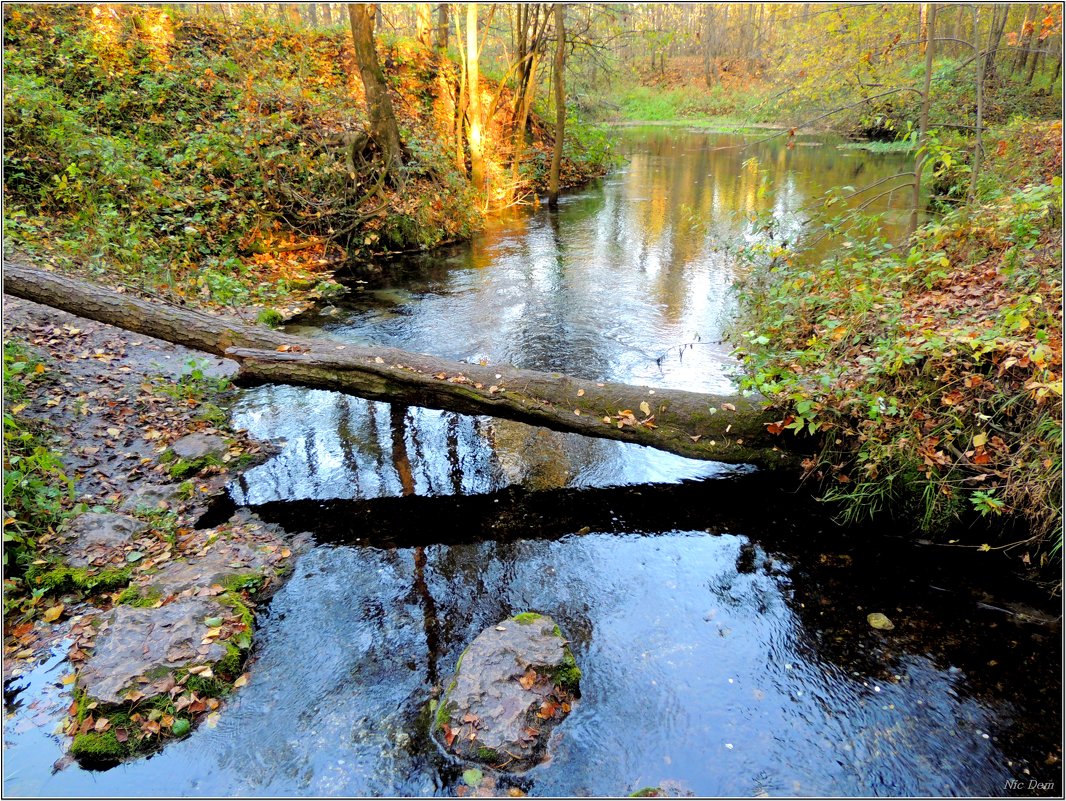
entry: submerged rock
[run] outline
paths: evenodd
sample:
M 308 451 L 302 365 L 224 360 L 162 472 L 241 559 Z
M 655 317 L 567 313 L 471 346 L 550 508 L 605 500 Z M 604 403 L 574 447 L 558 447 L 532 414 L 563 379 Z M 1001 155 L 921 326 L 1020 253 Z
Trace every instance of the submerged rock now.
M 87 512 L 74 519 L 64 533 L 65 541 L 61 547 L 68 563 L 74 566 L 85 566 L 102 558 L 109 558 L 136 536 L 149 528 L 146 523 L 135 518 L 123 514 Z
M 513 772 L 527 770 L 545 759 L 548 740 L 552 730 L 568 715 L 579 692 L 580 670 L 559 628 L 550 617 L 527 612 L 487 628 L 476 637 L 460 658 L 455 677 L 441 700 L 434 723 L 433 733 L 448 752 L 462 759 Z
M 169 449 L 180 459 L 191 461 L 211 457 L 221 458 L 227 453 L 228 447 L 224 439 L 218 435 L 192 434 L 176 440 Z
M 147 684 L 137 682 L 140 677 L 154 679 L 183 667 L 214 664 L 227 656 L 226 644 L 216 641 L 202 642 L 209 627 L 204 621 L 231 613 L 214 600 L 207 598 L 194 598 L 155 608 L 140 608 L 124 605 L 117 606 L 105 621 L 106 626 L 97 637 L 95 650 L 78 675 L 78 686 L 90 697 L 105 703 L 118 704 L 130 689 L 139 689 L 149 695 Z

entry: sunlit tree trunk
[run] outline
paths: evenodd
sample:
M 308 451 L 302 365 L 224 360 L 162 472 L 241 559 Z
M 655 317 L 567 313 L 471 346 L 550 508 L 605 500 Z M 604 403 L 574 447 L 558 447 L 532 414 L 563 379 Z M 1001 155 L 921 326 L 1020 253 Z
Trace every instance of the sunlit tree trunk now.
M 549 179 L 549 208 L 556 208 L 558 201 L 560 172 L 565 132 L 565 124 L 566 116 L 564 83 L 565 49 L 564 4 L 556 3 L 554 7 L 554 19 L 556 30 L 556 49 L 553 67 L 553 81 L 556 112 L 555 141 Z
M 333 21 L 331 5 L 330 3 L 324 3 L 321 8 L 322 12 L 322 18 L 325 26 L 330 27 L 333 25 Z
M 919 126 L 919 134 L 918 151 L 915 159 L 914 178 L 910 224 L 910 229 L 912 233 L 917 230 L 921 184 L 921 175 L 925 157 L 930 101 L 930 91 L 933 62 L 935 47 L 934 36 L 936 12 L 936 4 L 929 4 L 927 15 L 927 23 L 925 41 L 926 48 L 925 59 L 925 72 Z
M 478 7 L 476 3 L 467 3 L 466 53 L 468 93 L 467 116 L 468 123 L 467 135 L 471 166 L 471 180 L 475 188 L 480 192 L 485 191 L 485 172 L 480 95 L 478 39 L 477 20 Z
M 348 9 L 356 61 L 364 88 L 370 117 L 371 135 L 384 157 L 387 171 L 392 175 L 402 162 L 402 147 L 393 107 L 387 91 L 385 77 L 377 58 L 374 36 L 374 24 L 376 8 L 373 4 L 350 3 Z
M 428 50 L 432 47 L 432 11 L 429 3 L 418 3 L 416 7 L 417 16 L 416 27 L 416 38 L 419 43 Z

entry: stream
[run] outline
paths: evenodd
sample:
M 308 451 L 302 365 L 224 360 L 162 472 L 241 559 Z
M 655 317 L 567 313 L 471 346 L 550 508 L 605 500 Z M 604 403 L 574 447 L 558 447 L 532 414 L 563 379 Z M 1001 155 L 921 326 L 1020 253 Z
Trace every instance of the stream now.
M 51 768 L 63 751 L 45 710 L 69 704 L 62 651 L 6 688 L 3 785 L 5 796 L 212 796 L 455 795 L 462 771 L 428 739 L 428 700 L 449 679 L 462 649 L 484 628 L 525 609 L 552 615 L 567 636 L 583 673 L 580 701 L 556 733 L 549 762 L 500 782 L 533 795 L 624 795 L 646 786 L 699 796 L 1060 795 L 1061 639 L 1033 591 L 1013 584 L 1001 563 L 984 554 L 911 542 L 881 529 L 839 531 L 815 503 L 755 469 L 692 460 L 625 443 L 562 434 L 502 420 L 384 404 L 317 390 L 266 385 L 245 391 L 234 413 L 235 425 L 279 446 L 278 454 L 232 483 L 231 499 L 293 532 L 311 531 L 314 544 L 260 615 L 250 682 L 228 701 L 215 728 L 205 726 L 156 755 L 100 772 Z M 795 145 L 683 128 L 646 127 L 619 132 L 626 165 L 596 184 L 563 197 L 557 214 L 542 210 L 501 220 L 469 243 L 400 259 L 349 279 L 350 294 L 286 326 L 290 332 L 657 387 L 723 392 L 734 387 L 736 367 L 723 340 L 734 302 L 730 288 L 739 268 L 729 245 L 760 236 L 748 215 L 770 213 L 781 237 L 808 236 L 805 208 L 833 186 L 868 184 L 907 169 L 909 157 L 839 148 L 833 139 L 799 137 Z M 882 200 L 889 235 L 904 231 L 909 189 Z M 868 613 L 882 612 L 896 624 L 887 633 L 868 626 Z

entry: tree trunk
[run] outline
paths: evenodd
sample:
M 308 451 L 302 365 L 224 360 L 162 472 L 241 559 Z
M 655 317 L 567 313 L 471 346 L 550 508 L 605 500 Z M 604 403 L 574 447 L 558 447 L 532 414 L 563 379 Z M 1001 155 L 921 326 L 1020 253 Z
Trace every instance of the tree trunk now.
M 309 24 L 313 29 L 318 27 L 318 11 L 316 3 L 309 3 L 306 7 L 308 12 Z
M 1015 60 L 1014 70 L 1020 72 L 1024 69 L 1029 58 L 1036 23 L 1039 18 L 1039 4 L 1030 4 L 1027 8 L 1025 17 L 1018 37 L 1019 51 Z M 1034 62 L 1036 54 L 1032 54 Z
M 374 22 L 377 7 L 373 4 L 349 3 L 348 8 L 356 60 L 365 92 L 370 117 L 371 135 L 383 155 L 387 172 L 392 175 L 401 165 L 403 151 L 393 107 L 388 93 L 385 77 L 378 61 L 374 39 Z
M 239 378 L 333 390 L 370 399 L 472 414 L 486 414 L 559 430 L 641 444 L 693 458 L 727 462 L 790 466 L 793 458 L 776 447 L 794 440 L 771 436 L 765 428 L 774 418 L 753 399 L 738 395 L 719 396 L 661 388 L 656 389 L 517 369 L 509 366 L 481 366 L 393 349 L 338 344 L 335 340 L 309 340 L 197 311 L 146 300 L 34 268 L 10 264 L 4 266 L 4 290 L 11 295 L 55 307 L 80 316 L 236 360 L 240 365 Z
M 560 170 L 564 143 L 566 114 L 564 84 L 565 47 L 564 5 L 557 2 L 554 6 L 554 18 L 557 38 L 553 72 L 554 95 L 556 110 L 555 140 L 549 178 L 549 208 L 556 208 L 558 203 Z
M 438 19 L 434 44 L 436 50 L 442 52 L 446 51 L 449 37 L 448 3 L 440 3 L 438 6 Z
M 467 97 L 467 140 L 470 153 L 471 171 L 471 181 L 475 189 L 480 193 L 485 193 L 485 170 L 480 91 L 478 35 L 477 25 L 478 7 L 476 3 L 467 3 L 466 58 L 467 65 L 466 72 L 468 86 Z
M 323 21 L 326 27 L 331 27 L 333 24 L 332 12 L 330 3 L 324 3 L 321 8 Z
M 1006 4 L 995 4 L 992 22 L 989 33 L 985 72 L 985 84 L 995 81 L 996 73 L 997 53 L 1010 11 L 1010 6 Z
M 979 18 L 980 7 L 975 3 L 972 10 L 973 24 L 973 38 L 974 50 L 977 55 L 975 71 L 976 109 L 974 150 L 972 159 L 970 187 L 968 193 L 968 203 L 973 204 L 976 198 L 978 182 L 983 158 L 983 108 L 984 60 L 980 49 Z
M 935 24 L 937 9 L 936 4 L 928 4 L 926 33 L 924 41 L 926 46 L 925 57 L 925 72 L 919 126 L 918 152 L 915 158 L 914 179 L 912 199 L 912 208 L 910 220 L 910 230 L 912 234 L 916 231 L 918 223 L 922 169 L 924 164 L 930 102 L 930 88 L 935 46 Z
M 432 49 L 432 18 L 431 5 L 428 3 L 418 3 L 416 6 L 417 17 L 416 28 L 416 39 L 425 49 Z

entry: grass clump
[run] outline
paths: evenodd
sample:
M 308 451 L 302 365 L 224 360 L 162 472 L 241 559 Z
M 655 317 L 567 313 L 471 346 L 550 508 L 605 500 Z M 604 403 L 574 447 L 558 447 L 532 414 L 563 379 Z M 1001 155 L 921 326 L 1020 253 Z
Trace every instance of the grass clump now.
M 529 625 L 542 618 L 543 616 L 538 613 L 530 612 L 522 612 L 510 618 L 515 622 L 521 625 Z

